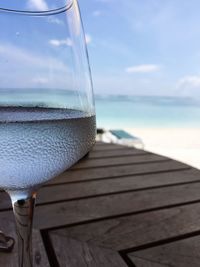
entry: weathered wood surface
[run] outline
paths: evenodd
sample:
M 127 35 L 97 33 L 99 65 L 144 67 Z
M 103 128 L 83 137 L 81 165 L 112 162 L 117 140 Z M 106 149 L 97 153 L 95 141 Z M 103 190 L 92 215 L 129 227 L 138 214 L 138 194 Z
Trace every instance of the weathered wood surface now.
M 150 246 L 156 242 L 168 240 L 170 238 L 176 238 L 180 236 L 187 235 L 191 233 L 200 231 L 200 219 L 199 204 L 191 204 L 178 207 L 142 213 L 134 215 L 120 216 L 103 220 L 78 225 L 70 226 L 60 229 L 52 230 L 51 234 L 56 234 L 61 236 L 65 236 L 71 238 L 94 245 L 112 249 L 118 251 L 122 251 L 132 249 L 134 250 L 138 248 L 146 245 Z
M 35 229 L 33 231 L 33 267 L 50 267 L 50 266 L 46 252 L 44 246 L 41 236 L 40 231 Z M 18 245 L 16 241 L 13 251 L 10 253 L 0 252 L 0 266 L 5 267 L 18 267 L 17 262 L 18 264 Z M 6 235 L 11 236 L 16 240 L 18 240 L 17 239 L 14 220 L 10 219 L 12 218 L 4 217 L 4 220 L 1 216 L 0 219 L 0 225 L 1 229 Z
M 130 165 L 139 164 L 143 164 L 147 162 L 153 162 L 168 161 L 168 159 L 158 155 L 152 154 L 141 154 L 143 155 L 138 155 L 128 156 L 126 155 L 122 157 L 119 157 L 107 158 L 105 162 L 105 158 L 91 159 L 89 157 L 87 161 L 82 161 L 78 162 L 75 166 L 70 169 L 72 170 L 90 168 L 104 167 L 104 168 L 108 166 Z
M 106 267 L 104 266 L 113 267 L 125 267 L 127 266 L 123 260 L 117 252 L 112 250 L 103 248 L 98 246 L 91 245 L 87 243 L 78 241 L 74 239 L 68 238 L 54 234 L 51 235 L 51 240 L 54 245 L 55 251 L 56 256 L 60 266 L 64 266 L 77 267 L 79 266 L 84 267 Z
M 105 152 L 100 150 L 101 151 L 96 150 L 96 147 L 94 151 L 93 149 L 87 156 L 89 158 L 104 158 L 113 157 L 111 158 L 117 157 L 121 157 L 121 149 L 110 150 L 106 150 L 106 154 Z M 129 156 L 138 155 L 143 155 L 148 154 L 150 153 L 143 150 L 138 150 L 130 148 L 125 148 L 127 149 L 123 149 L 123 156 L 131 155 Z
M 145 174 L 148 175 L 154 173 L 162 172 L 179 171 L 191 169 L 188 166 L 178 162 L 168 160 L 168 161 L 153 162 L 149 162 L 137 164 L 132 165 L 132 164 L 128 165 L 100 167 L 96 168 L 87 169 L 83 169 L 74 171 L 70 170 L 70 171 L 64 173 L 58 177 L 52 180 L 49 184 L 67 183 L 74 182 L 72 183 L 83 181 L 102 179 L 109 179 L 117 177 L 123 177 L 133 175 L 141 175 Z
M 90 153 L 72 168 L 39 189 L 34 221 L 34 266 L 67 267 L 123 267 L 127 266 L 146 267 L 175 266 L 173 267 L 200 266 L 200 172 L 189 166 L 161 156 L 144 151 L 112 144 L 104 144 L 98 143 Z M 5 192 L 0 191 L 0 224 L 3 231 L 16 238 L 14 228 L 14 221 L 9 198 Z M 0 253 L 0 266 L 17 266 L 16 261 L 17 245 L 11 253 Z
M 183 267 L 194 266 L 200 266 L 200 236 L 196 236 L 194 237 L 186 238 L 182 240 L 177 241 L 168 243 L 167 244 L 154 247 L 148 249 L 135 252 L 128 254 L 128 256 L 134 263 L 138 267 L 145 267 L 150 266 L 148 267 L 177 266 Z

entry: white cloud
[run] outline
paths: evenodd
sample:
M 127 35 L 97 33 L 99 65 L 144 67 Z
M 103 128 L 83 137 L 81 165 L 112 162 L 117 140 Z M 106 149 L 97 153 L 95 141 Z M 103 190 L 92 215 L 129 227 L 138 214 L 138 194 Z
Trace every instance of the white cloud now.
M 73 44 L 71 39 L 69 38 L 61 40 L 55 39 L 53 39 L 48 42 L 53 46 L 57 47 L 62 46 L 72 46 L 72 44 Z
M 95 17 L 98 17 L 102 15 L 100 14 L 102 14 L 100 10 L 96 10 L 91 14 Z
M 199 76 L 197 75 L 193 75 L 189 76 L 186 76 L 182 78 L 178 81 L 177 86 L 179 88 L 200 88 L 200 74 Z
M 8 60 L 8 64 L 10 62 L 12 63 L 11 65 L 7 64 L 10 68 L 13 64 L 14 68 L 15 68 L 14 64 L 19 65 L 19 64 L 23 64 L 23 66 L 34 67 L 41 68 L 39 69 L 44 68 L 44 69 L 49 68 L 49 64 L 54 65 L 54 69 L 60 70 L 64 70 L 67 66 L 61 61 L 56 58 L 49 56 L 44 56 L 37 54 L 39 55 L 30 52 L 30 51 L 8 44 L 0 44 L 0 55 L 2 59 L 4 58 Z
M 47 84 L 49 82 L 47 78 L 43 77 L 37 77 L 33 79 L 32 82 L 36 84 Z
M 170 96 L 175 95 L 174 90 L 169 82 L 167 80 L 163 85 L 163 77 L 159 77 L 158 75 L 150 76 L 152 77 L 147 77 L 143 75 L 125 75 L 121 72 L 109 73 L 106 69 L 104 73 L 93 72 L 94 92 L 100 94 L 117 94 L 122 95 L 120 94 L 129 95 L 155 95 L 164 96 L 168 95 Z
M 186 96 L 195 97 L 199 97 L 200 95 L 200 75 L 186 75 L 177 81 L 176 86 L 176 94 L 180 96 L 180 95 L 183 96 L 188 97 Z
M 49 23 L 53 23 L 59 25 L 64 25 L 64 22 L 61 20 L 57 18 L 53 17 L 49 16 L 51 17 L 48 17 L 48 21 Z
M 27 87 L 31 87 L 32 85 L 39 84 L 44 86 L 48 86 L 48 88 L 55 87 L 66 88 L 71 81 L 71 75 L 69 67 L 63 62 L 61 58 L 57 58 L 50 55 L 43 55 L 36 52 L 32 52 L 30 48 L 30 50 L 22 48 L 6 43 L 0 43 L 0 55 L 1 61 L 5 63 L 0 65 L 0 77 L 1 83 L 0 88 L 7 88 L 20 87 L 22 88 Z
M 65 39 L 53 39 L 49 40 L 49 44 L 55 47 L 64 46 L 71 46 L 73 45 L 73 41 L 69 38 Z M 92 39 L 90 35 L 89 34 L 85 34 L 85 39 L 87 44 L 91 43 Z
M 89 34 L 85 34 L 85 39 L 87 44 L 91 43 L 92 39 L 90 35 Z
M 29 0 L 28 3 L 28 5 L 27 3 L 29 9 L 33 9 L 39 11 L 44 11 L 48 10 L 48 6 L 46 2 L 44 1 L 46 0 Z
M 125 71 L 128 73 L 149 73 L 156 72 L 160 70 L 160 66 L 159 65 L 151 64 L 145 64 L 143 65 L 131 66 L 126 68 Z

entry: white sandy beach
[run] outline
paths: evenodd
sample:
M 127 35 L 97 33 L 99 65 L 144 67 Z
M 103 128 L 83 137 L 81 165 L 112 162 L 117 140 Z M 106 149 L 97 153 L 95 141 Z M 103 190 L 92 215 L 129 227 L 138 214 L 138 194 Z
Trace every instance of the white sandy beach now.
M 200 128 L 133 128 L 126 128 L 125 130 L 135 136 L 140 137 L 143 141 L 145 145 L 144 149 L 152 152 L 172 158 L 188 164 L 192 166 L 200 169 Z

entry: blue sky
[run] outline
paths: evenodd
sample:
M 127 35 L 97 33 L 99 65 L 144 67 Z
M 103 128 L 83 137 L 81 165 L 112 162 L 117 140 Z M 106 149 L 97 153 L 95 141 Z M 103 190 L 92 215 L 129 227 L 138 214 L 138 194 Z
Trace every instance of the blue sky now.
M 73 70 L 69 68 L 72 61 L 71 52 L 72 47 L 69 35 L 67 22 L 65 12 L 55 16 L 35 16 L 11 15 L 2 12 L 0 15 L 0 20 L 1 28 L 6 30 L 0 31 L 0 84 L 1 88 L 44 88 L 73 89 Z M 47 10 L 50 8 L 57 8 L 57 6 L 51 6 L 51 3 L 56 1 L 32 0 L 24 1 L 20 0 L 16 0 L 13 5 L 12 1 L 2 2 L 1 6 L 25 10 L 31 10 L 36 11 Z
M 82 13 L 85 29 L 90 41 L 88 46 L 93 74 L 94 88 L 97 93 L 149 95 L 195 96 L 200 95 L 200 17 L 199 15 L 200 5 L 200 0 L 169 0 L 165 1 L 159 0 L 127 0 L 123 1 L 115 0 L 79 0 Z
M 199 14 L 200 6 L 200 0 L 123 0 L 79 0 L 86 35 L 94 83 L 95 94 L 118 94 L 176 96 L 200 96 L 200 18 Z M 41 32 L 38 36 L 34 29 L 35 21 L 28 20 L 19 22 L 11 19 L 5 20 L 3 14 L 0 18 L 1 27 L 7 29 L 0 32 L 0 58 L 4 69 L 0 71 L 1 87 L 9 87 L 11 78 L 5 76 L 9 69 L 12 74 L 12 83 L 17 86 L 32 87 L 30 86 L 45 87 L 51 86 L 68 87 L 71 81 L 71 73 L 66 63 L 73 59 L 67 58 L 68 50 L 72 48 L 71 40 L 63 37 L 67 25 L 57 17 L 53 17 L 49 20 L 43 19 L 39 21 Z M 22 6 L 26 9 L 46 10 L 50 7 L 56 8 L 57 3 L 65 3 L 65 1 L 41 0 L 16 0 L 14 3 Z M 55 75 L 51 75 L 51 80 L 45 76 L 45 71 L 50 68 Z M 0 4 L 8 7 L 9 2 L 12 7 L 13 1 L 0 0 Z M 22 23 L 27 23 L 27 32 L 20 31 Z M 20 73 L 23 66 L 24 70 L 24 77 L 20 77 Z M 8 36 L 12 36 L 11 42 L 8 42 Z M 45 49 L 45 53 L 41 52 L 40 48 Z

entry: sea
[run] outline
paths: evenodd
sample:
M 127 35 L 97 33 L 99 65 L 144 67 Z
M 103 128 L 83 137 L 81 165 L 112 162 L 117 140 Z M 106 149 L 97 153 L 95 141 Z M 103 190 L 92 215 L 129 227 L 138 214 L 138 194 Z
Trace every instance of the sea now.
M 114 129 L 129 128 L 160 128 L 164 127 L 187 128 L 200 128 L 200 98 L 194 97 L 183 97 L 161 96 L 109 95 L 95 95 L 95 100 L 97 123 L 98 128 Z M 88 100 L 87 97 L 83 97 L 72 91 L 49 89 L 37 89 L 28 90 L 24 89 L 0 89 L 0 105 L 16 105 L 14 104 L 23 105 L 27 103 L 35 105 L 51 107 L 66 107 L 71 108 L 75 107 L 79 108 L 79 102 L 82 102 L 83 108 Z
M 171 128 L 171 127 L 178 128 L 200 128 L 200 99 L 196 98 L 188 97 L 180 97 L 158 96 L 139 96 L 117 95 L 113 95 L 105 96 L 97 95 L 95 96 L 97 119 L 97 126 L 101 128 L 147 128 L 162 128 L 166 127 Z

